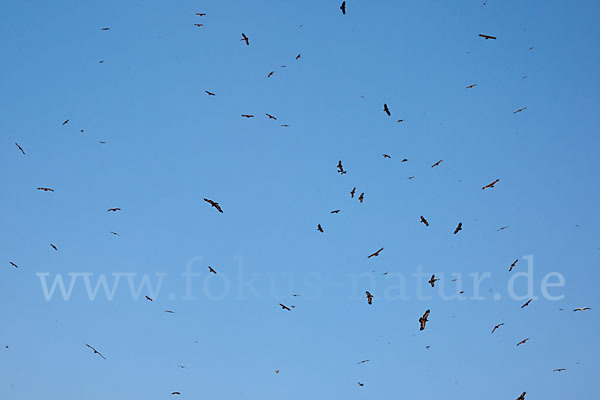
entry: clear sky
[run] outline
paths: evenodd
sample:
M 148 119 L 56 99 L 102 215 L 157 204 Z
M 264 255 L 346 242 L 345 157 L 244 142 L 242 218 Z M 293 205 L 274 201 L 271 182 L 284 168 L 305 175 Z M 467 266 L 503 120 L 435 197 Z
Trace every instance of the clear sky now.
M 95 1 L 25 0 L 0 4 L 0 110 L 1 223 L 0 314 L 0 398 L 13 400 L 56 399 L 165 399 L 178 390 L 181 399 L 318 399 L 331 398 L 514 399 L 526 390 L 528 399 L 598 399 L 598 290 L 600 247 L 597 172 L 600 77 L 598 1 L 482 0 L 348 0 L 344 17 L 336 0 Z M 48 298 L 43 291 L 59 277 L 74 290 L 64 299 L 58 286 Z M 102 276 L 115 291 L 113 298 L 101 288 L 91 300 L 85 282 L 93 289 Z M 426 309 L 432 310 L 425 330 L 420 332 L 418 320 Z M 349 196 L 353 187 L 366 196 L 362 204 Z M 432 289 L 426 282 L 433 273 L 440 279 Z M 218 200 L 222 214 L 202 199 Z M 548 284 L 565 283 L 541 292 L 545 276 Z M 366 290 L 374 294 L 373 305 L 366 304 Z M 335 172 L 340 159 L 348 174 Z M 107 358 L 96 356 L 85 344 L 93 346 Z M 524 309 L 520 306 L 532 295 L 537 298 Z M 479 33 L 497 36 L 497 40 L 481 39 Z M 152 287 L 139 287 L 145 275 Z M 497 178 L 495 188 L 480 189 Z M 464 230 L 452 235 L 459 220 Z M 366 257 L 383 246 L 379 257 Z M 493 325 L 506 323 L 491 335 Z M 592 311 L 572 312 L 587 305 Z M 382 112 L 385 102 L 393 115 Z

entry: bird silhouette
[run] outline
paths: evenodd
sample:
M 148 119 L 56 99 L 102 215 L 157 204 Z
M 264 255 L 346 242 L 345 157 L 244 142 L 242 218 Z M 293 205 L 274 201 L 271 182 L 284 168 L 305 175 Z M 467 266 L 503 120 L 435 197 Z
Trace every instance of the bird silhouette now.
M 376 257 L 379 256 L 380 252 L 383 251 L 384 248 L 383 247 L 379 249 L 373 253 L 368 256 L 368 258 Z
M 347 14 L 346 13 L 346 1 L 343 1 L 340 7 L 340 11 L 341 10 L 343 15 Z
M 456 234 L 460 231 L 462 230 L 462 222 L 459 222 L 457 226 L 454 231 L 454 234 Z
M 428 317 L 430 313 L 430 309 L 426 310 L 422 317 L 419 318 L 420 330 L 421 331 L 423 331 L 425 328 L 428 321 Z
M 25 153 L 23 149 L 19 144 L 15 142 L 15 144 L 22 153 L 24 156 L 25 154 Z
M 374 297 L 369 291 L 365 291 L 368 304 L 371 305 L 372 303 L 373 297 Z
M 243 32 L 242 35 L 242 39 L 240 40 L 245 41 L 246 45 L 249 45 L 249 39 Z
M 497 179 L 492 182 L 482 187 L 482 191 L 483 190 L 490 188 L 494 188 L 497 182 L 498 184 L 499 180 L 500 179 Z
M 208 266 L 209 272 L 215 274 L 216 276 L 217 272 L 210 266 Z
M 424 224 L 427 228 L 429 226 L 429 222 L 422 216 L 420 216 L 420 222 Z
M 487 40 L 491 39 L 493 40 L 498 39 L 494 36 L 483 34 L 479 34 L 479 37 L 481 37 Z
M 221 213 L 223 213 L 223 211 L 219 204 L 219 203 L 209 199 L 205 198 L 204 197 L 204 201 L 208 203 L 213 207 L 214 207 Z
M 93 354 L 97 354 L 102 358 L 106 360 L 106 358 L 99 352 L 93 347 L 88 344 L 86 344 L 87 347 L 93 350 Z

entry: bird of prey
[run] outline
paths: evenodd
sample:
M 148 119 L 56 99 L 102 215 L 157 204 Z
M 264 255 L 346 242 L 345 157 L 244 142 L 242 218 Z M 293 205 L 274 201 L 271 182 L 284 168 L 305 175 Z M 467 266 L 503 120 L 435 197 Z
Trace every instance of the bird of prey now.
M 181 393 L 177 391 L 173 392 L 172 391 L 171 395 L 180 395 Z
M 454 234 L 456 234 L 460 231 L 462 230 L 462 222 L 459 222 L 457 226 L 454 231 Z
M 98 63 L 103 64 L 104 62 L 104 60 L 99 60 Z
M 284 305 L 280 303 L 279 305 L 283 308 L 281 309 L 284 310 L 291 311 L 291 309 Z
M 151 301 L 153 301 L 153 299 L 146 295 L 146 297 L 145 295 L 146 300 Z
M 296 56 L 296 60 L 300 59 L 301 58 L 301 54 L 299 54 Z
M 210 266 L 208 266 L 209 272 L 210 272 L 216 275 L 218 273 Z
M 492 334 L 500 327 L 504 325 L 504 323 L 500 323 L 500 324 L 494 326 L 494 327 L 491 333 Z
M 206 93 L 210 96 L 215 96 L 215 93 L 205 90 Z
M 94 354 L 97 354 L 102 358 L 106 360 L 106 358 L 99 352 L 93 347 L 88 344 L 86 344 L 87 347 L 93 350 Z
M 174 314 L 175 312 L 171 310 L 165 310 L 166 313 Z
M 100 144 L 106 144 L 106 142 L 104 141 L 99 141 Z
M 347 14 L 346 13 L 346 1 L 343 1 L 340 7 L 341 12 L 342 10 L 343 15 Z
M 367 301 L 370 306 L 372 304 L 373 296 L 369 291 L 364 292 L 366 293 Z
M 383 157 L 386 158 L 391 159 L 391 156 L 387 154 L 383 154 Z
M 405 158 L 400 161 L 402 162 L 406 162 L 409 160 Z
M 364 199 L 364 191 L 363 194 L 362 192 L 358 198 L 358 200 L 362 203 Z
M 119 208 L 111 208 L 106 211 L 110 212 L 116 212 L 122 210 Z
M 484 190 L 488 188 L 494 188 L 496 183 L 500 182 L 499 181 L 499 179 L 497 179 L 492 182 L 482 187 L 482 190 Z
M 323 233 L 324 231 L 321 225 L 319 223 L 317 228 L 319 232 Z
M 208 14 L 204 13 L 196 13 L 197 16 L 202 16 L 200 17 L 205 16 Z
M 342 163 L 342 161 L 340 160 L 337 165 L 338 173 L 343 173 L 344 171 Z
M 477 84 L 473 84 L 466 87 L 468 89 L 473 88 L 477 86 Z
M 289 124 L 282 124 L 281 127 L 289 127 Z
M 70 120 L 68 119 L 66 120 L 62 123 L 63 126 L 67 124 Z
M 56 252 L 58 250 L 56 246 L 55 245 L 51 243 L 50 245 Z
M 14 262 L 10 261 L 9 260 L 9 264 L 16 268 L 18 268 L 18 264 L 17 266 Z
M 383 111 L 389 116 L 391 116 L 391 113 L 387 105 L 388 104 L 384 104 L 384 106 Z
M 204 26 L 204 24 L 196 23 L 194 23 L 194 26 L 199 27 L 200 27 Z
M 412 176 L 408 177 L 409 180 L 411 180 L 415 178 L 415 176 Z
M 254 116 L 255 115 L 247 114 L 241 114 L 242 117 L 249 118 L 253 118 Z
M 429 348 L 430 350 L 430 347 L 432 346 L 428 345 L 424 347 L 428 350 Z
M 105 27 L 101 28 L 102 31 L 106 31 L 110 30 L 110 27 Z
M 586 310 L 591 310 L 591 308 L 589 307 L 584 307 L 580 308 L 577 308 L 573 310 L 575 312 L 580 311 L 582 312 Z
M 528 306 L 533 299 L 529 299 L 528 301 L 521 306 L 521 310 L 522 309 Z
M 223 211 L 219 204 L 219 203 L 209 199 L 205 198 L 204 197 L 204 201 L 205 201 L 211 205 L 211 206 L 216 208 L 220 213 L 223 213 Z
M 428 317 L 430 313 L 430 310 L 426 310 L 422 317 L 419 318 L 420 328 L 421 331 L 425 329 L 426 324 L 428 321 Z
M 274 73 L 274 71 L 271 71 L 268 75 L 267 77 L 270 78 Z
M 520 259 L 517 259 L 510 265 L 509 272 L 513 271 L 512 270 L 518 262 L 519 260 Z
M 354 196 L 356 192 L 356 187 L 354 187 L 350 193 L 351 194 L 351 198 L 354 198 Z
M 515 114 L 523 111 L 527 109 L 527 107 L 522 107 L 524 108 L 521 108 L 513 112 Z
M 375 252 L 368 256 L 368 258 L 376 257 L 379 256 L 380 252 L 383 251 L 384 248 L 383 247 L 379 249 Z
M 24 156 L 25 154 L 25 153 L 23 149 L 19 144 L 15 142 L 15 144 L 22 153 Z
M 527 339 L 524 339 L 518 343 L 517 344 L 516 346 L 520 346 L 521 344 L 525 344 L 529 339 L 530 338 L 525 338 Z
M 479 37 L 481 37 L 487 40 L 490 39 L 494 39 L 492 40 L 498 39 L 494 36 L 482 34 L 479 34 Z
M 567 370 L 564 368 L 557 368 L 559 369 L 554 369 L 553 372 L 559 372 Z
M 266 113 L 266 117 L 267 115 L 269 119 L 277 120 L 278 119 L 274 116 L 268 113 Z
M 441 279 L 437 279 L 436 280 L 435 275 L 432 275 L 429 281 L 427 282 L 432 286 L 430 287 L 434 287 L 436 281 L 438 281 Z
M 110 233 L 116 236 L 120 236 L 120 234 L 116 232 L 112 232 L 112 230 Z
M 525 400 L 525 398 L 526 392 L 524 392 L 515 400 Z
M 358 364 L 363 364 L 370 361 L 371 360 L 363 360 L 357 363 Z
M 509 226 L 505 226 L 501 227 L 498 229 L 496 230 L 499 231 L 504 230 L 509 228 Z
M 249 45 L 249 40 L 247 36 L 243 33 L 242 34 L 242 39 L 240 40 L 245 41 L 246 44 Z
M 399 123 L 400 123 L 404 121 L 405 120 L 400 119 L 396 121 Z
M 337 214 L 341 211 L 338 209 L 336 210 L 334 210 L 329 213 L 336 214 Z
M 275 369 L 274 371 L 277 375 L 280 371 L 279 369 Z
M 428 221 L 422 216 L 420 216 L 420 222 L 424 224 L 428 227 L 429 225 Z
M 37 190 L 41 190 L 47 192 L 47 191 L 54 192 L 54 190 L 50 188 L 42 187 L 38 187 Z
M 432 168 L 437 166 L 444 160 L 440 160 L 438 161 L 431 166 Z

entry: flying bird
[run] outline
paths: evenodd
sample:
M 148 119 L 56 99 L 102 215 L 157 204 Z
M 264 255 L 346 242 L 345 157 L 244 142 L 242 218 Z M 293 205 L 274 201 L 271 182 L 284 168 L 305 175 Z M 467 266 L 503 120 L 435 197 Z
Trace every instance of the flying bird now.
M 428 317 L 430 313 L 430 310 L 426 310 L 422 317 L 419 318 L 420 327 L 420 331 L 424 330 L 427 322 L 428 322 Z
M 15 144 L 22 153 L 24 156 L 25 154 L 25 153 L 23 149 L 19 144 L 15 142 Z
M 358 364 L 363 364 L 370 361 L 371 360 L 363 360 L 357 363 Z
M 428 221 L 422 216 L 420 216 L 420 222 L 424 224 L 428 227 L 429 225 Z
M 153 299 L 148 296 L 145 296 L 146 300 L 151 301 L 153 301 Z
M 210 272 L 216 275 L 218 273 L 210 266 L 208 266 L 209 272 Z
M 351 198 L 354 198 L 354 196 L 356 192 L 356 187 L 354 187 L 350 193 L 351 194 Z
M 479 37 L 481 37 L 487 40 L 490 39 L 494 40 L 497 39 L 495 36 L 487 35 L 483 34 L 479 34 Z
M 513 271 L 512 270 L 518 262 L 519 260 L 520 259 L 517 259 L 510 265 L 509 272 Z
M 204 26 L 204 24 L 196 23 L 194 23 L 194 26 L 199 27 L 200 27 Z
M 106 211 L 108 212 L 116 212 L 122 210 L 119 208 L 111 208 Z
M 247 36 L 243 33 L 242 34 L 242 39 L 240 40 L 245 41 L 246 45 L 249 45 L 249 40 Z
M 343 173 L 344 171 L 342 163 L 342 161 L 340 160 L 337 165 L 338 173 Z
M 357 382 L 360 387 L 363 387 L 364 385 L 364 383 L 358 382 Z
M 499 231 L 504 230 L 509 228 L 509 226 L 503 226 L 497 229 L 497 231 Z
M 242 117 L 249 118 L 253 118 L 254 116 L 255 115 L 247 114 L 241 114 Z
M 172 391 L 171 395 L 180 395 L 181 393 L 177 391 L 173 392 Z
M 214 207 L 221 213 L 223 213 L 223 211 L 218 202 L 213 201 L 206 198 L 204 198 L 204 201 L 209 203 L 212 207 Z
M 70 120 L 68 119 L 66 120 L 62 123 L 63 126 L 67 124 Z
M 456 234 L 460 231 L 462 230 L 462 222 L 459 222 L 457 226 L 454 231 L 454 234 Z
M 343 15 L 347 14 L 346 13 L 346 1 L 343 1 L 340 7 L 340 11 L 341 10 Z
M 106 358 L 99 352 L 93 347 L 88 344 L 86 344 L 87 347 L 93 350 L 94 353 L 92 354 L 97 354 L 102 358 L 106 360 Z
M 166 313 L 174 314 L 175 312 L 171 310 L 165 310 Z
M 488 188 L 494 188 L 495 186 L 499 181 L 499 179 L 497 179 L 492 182 L 482 187 L 482 190 L 484 190 Z
M 102 31 L 106 31 L 110 30 L 110 27 L 105 27 L 101 28 Z
M 389 109 L 387 104 L 384 103 L 384 106 L 383 111 L 389 116 L 391 116 L 391 113 Z
M 494 327 L 491 333 L 492 334 L 500 327 L 504 325 L 504 323 L 500 323 L 500 324 L 494 326 Z
M 437 166 L 444 160 L 440 160 L 438 161 L 431 166 L 432 168 Z
M 554 369 L 553 372 L 561 372 L 567 370 L 564 368 L 557 368 L 559 369 Z
M 283 308 L 281 309 L 284 310 L 291 311 L 291 309 L 284 305 L 280 303 L 279 305 Z
M 18 268 L 18 265 L 11 261 L 9 261 L 9 264 L 16 268 Z
M 376 257 L 379 256 L 380 252 L 383 251 L 384 248 L 383 247 L 379 249 L 375 252 L 368 256 L 368 258 Z
M 524 339 L 518 343 L 517 344 L 516 346 L 519 346 L 526 343 L 529 339 L 530 338 L 525 338 L 527 339 Z
M 268 75 L 267 77 L 270 78 L 274 73 L 274 71 L 271 71 Z
M 300 59 L 301 58 L 301 54 L 299 54 L 296 56 L 296 60 Z
M 55 245 L 51 243 L 50 245 L 56 252 L 58 250 L 56 246 Z
M 205 90 L 206 93 L 210 96 L 215 96 L 215 93 Z
M 522 107 L 524 108 L 521 108 L 513 112 L 515 114 L 519 113 L 527 109 L 527 107 Z
M 521 306 L 521 310 L 522 309 L 528 306 L 533 299 L 529 299 L 528 301 Z
M 270 114 L 266 113 L 266 117 L 267 115 L 269 119 L 277 120 L 278 119 L 274 116 Z
M 336 210 L 334 210 L 329 213 L 333 214 L 337 214 L 341 211 L 338 209 Z
M 525 400 L 525 398 L 526 392 L 522 392 L 522 394 L 515 400 Z
M 370 306 L 372 303 L 373 295 L 368 291 L 364 292 L 366 293 L 367 301 Z
M 204 13 L 196 13 L 197 16 L 202 16 L 200 17 L 205 16 L 208 14 Z
M 120 234 L 116 232 L 112 232 L 112 230 L 110 233 L 116 236 L 120 236 Z
M 364 199 L 364 191 L 363 194 L 362 192 L 358 198 L 359 202 L 360 202 L 362 203 Z
M 319 223 L 317 228 L 319 232 L 323 233 L 324 231 L 321 225 Z
M 436 280 L 435 275 L 432 275 L 428 283 L 432 286 L 430 287 L 434 287 L 436 281 L 438 281 L 441 279 L 437 279 Z
M 477 86 L 477 84 L 473 84 L 466 87 L 468 89 L 473 88 Z
M 282 124 L 281 127 L 289 127 L 289 125 L 287 124 Z
M 589 307 L 585 307 L 581 308 L 577 308 L 573 310 L 575 312 L 580 311 L 582 312 L 587 310 L 591 310 L 591 308 Z
M 41 190 L 47 192 L 47 191 L 54 192 L 54 190 L 50 188 L 42 187 L 38 187 L 37 190 Z
M 277 374 L 281 371 L 278 369 L 274 370 L 275 373 Z
M 387 154 L 383 154 L 383 157 L 386 158 L 391 159 L 391 156 Z

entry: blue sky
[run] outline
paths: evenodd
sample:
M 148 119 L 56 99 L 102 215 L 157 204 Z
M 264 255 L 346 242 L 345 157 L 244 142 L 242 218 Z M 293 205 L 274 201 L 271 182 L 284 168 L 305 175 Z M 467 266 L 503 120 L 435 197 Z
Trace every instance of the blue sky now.
M 5 1 L 0 7 L 0 34 L 3 39 L 0 81 L 2 197 L 0 252 L 6 261 L 0 275 L 0 399 L 128 398 L 162 399 L 179 390 L 182 398 L 363 398 L 367 397 L 513 399 L 526 390 L 528 399 L 597 398 L 598 350 L 596 343 L 600 246 L 597 184 L 599 59 L 597 17 L 600 6 L 595 2 L 488 1 L 347 1 L 347 15 L 341 15 L 338 1 L 159 1 Z M 535 300 L 527 308 L 507 294 L 510 276 L 531 268 Z M 79 273 L 68 301 L 57 292 L 46 301 L 39 274 L 47 273 L 47 283 Z M 115 274 L 122 275 L 111 301 L 101 290 L 91 302 L 81 274 L 87 274 L 93 288 L 102 274 L 112 286 Z M 559 301 L 547 300 L 541 291 L 543 277 L 559 272 L 566 284 L 548 289 Z M 158 291 L 142 288 L 136 301 L 129 292 L 127 273 L 137 289 L 145 274 Z M 471 274 L 490 274 L 480 285 L 481 300 L 474 299 Z M 434 288 L 412 276 L 419 271 L 442 278 Z M 200 276 L 191 278 L 193 300 L 188 298 L 185 274 L 187 265 Z M 517 295 L 527 297 L 526 277 L 514 281 Z M 427 329 L 419 333 L 418 317 L 431 308 Z M 461 300 L 441 298 L 458 292 L 455 275 L 463 278 Z M 365 203 L 349 198 L 352 187 L 365 194 Z M 223 215 L 203 201 L 204 197 L 220 202 Z M 91 353 L 86 342 L 105 354 L 107 361 Z M 339 159 L 349 172 L 342 176 L 335 171 Z M 365 290 L 375 294 L 373 305 L 366 305 Z M 496 188 L 481 191 L 482 186 L 498 178 Z M 291 312 L 280 310 L 279 303 L 296 306 Z M 573 313 L 573 307 L 592 307 L 592 311 Z M 398 285 L 405 288 L 406 298 L 396 297 Z M 242 31 L 250 38 L 250 47 L 240 41 Z M 499 322 L 506 323 L 492 336 L 489 331 Z M 429 228 L 418 222 L 421 214 L 430 221 Z M 497 36 L 498 40 L 483 40 L 480 33 Z M 511 274 L 507 267 L 516 259 L 521 259 Z M 464 231 L 451 234 L 460 220 Z M 366 257 L 383 246 L 380 257 Z M 393 116 L 382 112 L 386 102 Z

